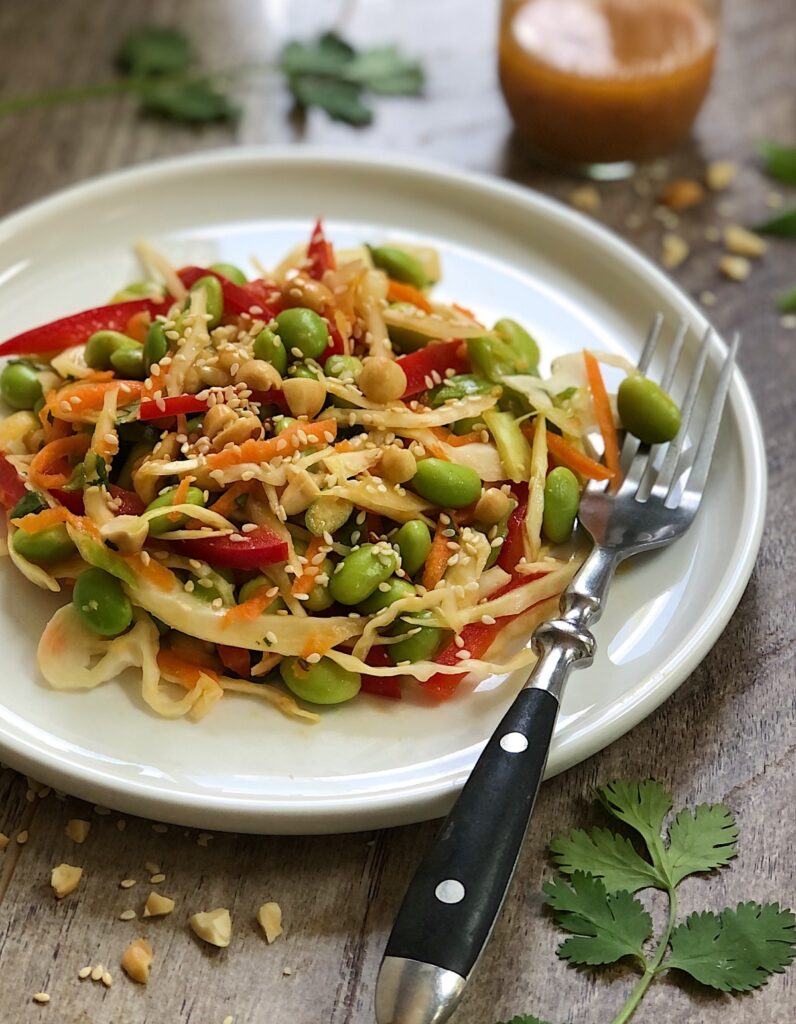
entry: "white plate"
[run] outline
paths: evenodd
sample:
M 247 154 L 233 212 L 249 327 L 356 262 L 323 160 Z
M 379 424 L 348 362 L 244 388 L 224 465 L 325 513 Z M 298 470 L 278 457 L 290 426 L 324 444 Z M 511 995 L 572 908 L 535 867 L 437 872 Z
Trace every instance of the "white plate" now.
M 101 302 L 122 284 L 139 276 L 129 245 L 144 236 L 179 263 L 234 262 L 245 266 L 253 253 L 269 264 L 304 237 L 319 212 L 336 244 L 398 236 L 438 246 L 445 270 L 439 293 L 475 309 L 484 321 L 511 315 L 529 326 L 547 357 L 586 346 L 636 355 L 651 314 L 660 309 L 671 325 L 683 315 L 699 335 L 706 324 L 700 311 L 668 278 L 617 237 L 546 197 L 487 178 L 379 155 L 350 158 L 338 153 L 272 149 L 217 152 L 143 167 L 84 184 L 24 210 L 0 224 L 0 302 L 3 336 Z M 440 706 L 367 697 L 322 713 L 323 723 L 314 727 L 292 722 L 252 699 L 229 696 L 202 723 L 160 720 L 143 706 L 134 684 L 110 683 L 91 693 L 52 692 L 35 673 L 35 648 L 44 623 L 58 603 L 23 580 L 6 561 L 0 573 L 0 642 L 4 660 L 0 699 L 0 759 L 49 784 L 121 810 L 200 827 L 259 832 L 322 833 L 402 824 L 438 815 L 447 810 L 517 686 L 488 684 Z M 593 667 L 569 682 L 548 766 L 550 776 L 603 748 L 651 712 L 686 678 L 715 642 L 741 597 L 759 545 L 764 513 L 766 477 L 762 434 L 746 384 L 735 374 L 704 508 L 686 538 L 619 575 L 597 633 L 599 652 Z M 726 350 L 717 340 L 710 354 L 709 379 Z

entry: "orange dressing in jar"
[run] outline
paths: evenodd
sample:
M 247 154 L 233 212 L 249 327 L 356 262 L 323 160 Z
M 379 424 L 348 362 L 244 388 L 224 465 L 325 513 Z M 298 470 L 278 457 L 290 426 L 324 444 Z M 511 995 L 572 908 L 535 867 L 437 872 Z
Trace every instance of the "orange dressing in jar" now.
M 716 52 L 717 22 L 708 0 L 504 0 L 500 35 L 499 64 L 501 87 L 520 137 L 536 151 L 559 160 L 585 165 L 607 164 L 648 159 L 672 150 L 686 138 L 708 89 Z

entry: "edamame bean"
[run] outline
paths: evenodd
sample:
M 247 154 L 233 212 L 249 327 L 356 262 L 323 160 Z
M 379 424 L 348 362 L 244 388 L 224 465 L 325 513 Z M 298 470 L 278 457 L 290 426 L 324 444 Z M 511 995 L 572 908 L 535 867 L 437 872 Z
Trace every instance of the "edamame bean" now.
M 114 637 L 128 629 L 133 619 L 132 606 L 119 581 L 113 576 L 99 568 L 89 568 L 80 574 L 75 583 L 72 601 L 84 625 L 93 632 L 103 637 Z
M 165 335 L 164 326 L 161 321 L 154 321 L 149 327 L 143 349 L 143 362 L 147 372 L 153 364 L 159 363 L 160 360 L 165 357 L 169 350 L 169 344 Z
M 106 370 L 111 368 L 111 356 L 116 350 L 136 343 L 134 339 L 118 331 L 100 330 L 91 335 L 85 347 L 84 356 L 87 365 L 95 369 Z
M 377 589 L 379 584 L 389 579 L 397 567 L 397 558 L 395 552 L 386 545 L 364 544 L 346 556 L 331 578 L 329 588 L 334 600 L 345 605 L 357 605 L 364 601 Z
M 436 458 L 429 458 L 418 462 L 415 475 L 409 484 L 418 494 L 437 505 L 448 508 L 463 508 L 478 500 L 481 489 L 481 481 L 479 475 L 468 467 L 464 467 Z
M 247 278 L 243 271 L 236 266 L 230 263 L 218 262 L 209 265 L 209 269 L 223 276 L 228 280 L 238 285 L 242 286 L 247 283 Z
M 395 246 L 383 246 L 375 247 L 369 246 L 371 257 L 375 266 L 385 271 L 392 280 L 409 284 L 419 289 L 425 288 L 429 282 L 423 265 L 417 257 Z
M 288 428 L 293 426 L 299 422 L 295 417 L 292 417 L 285 415 L 275 417 L 273 421 L 275 433 L 278 435 Z
M 187 523 L 188 517 L 180 512 L 177 519 L 173 520 L 167 515 L 153 517 L 149 522 L 149 535 L 158 536 L 171 531 L 180 529 Z M 148 512 L 154 509 L 167 508 L 172 505 L 177 486 L 170 488 L 153 500 L 144 511 Z M 203 491 L 196 487 L 189 487 L 183 503 L 204 506 L 205 502 Z
M 387 645 L 386 649 L 391 660 L 396 664 L 403 662 L 415 662 L 433 659 L 440 648 L 445 638 L 446 631 L 435 626 L 424 626 L 418 627 L 399 618 L 391 631 L 393 635 L 402 634 L 414 629 L 418 631 L 394 644 Z M 431 613 L 426 610 L 411 614 L 406 614 L 408 618 L 420 620 L 432 618 Z
M 293 356 L 293 350 L 298 349 L 305 358 L 318 358 L 325 350 L 329 342 L 329 332 L 326 322 L 314 310 L 304 307 L 295 307 L 284 310 L 276 316 L 277 332 L 288 353 Z
M 280 665 L 280 674 L 286 686 L 300 699 L 317 704 L 337 704 L 353 698 L 360 691 L 361 681 L 359 674 L 345 670 L 328 658 L 324 657 L 319 661 L 312 665 L 297 658 L 284 658 Z
M 288 377 L 312 380 L 318 380 L 319 376 L 318 371 L 309 366 L 303 362 L 295 362 L 288 368 Z
M 269 362 L 282 376 L 286 373 L 288 362 L 287 352 L 281 339 L 268 328 L 264 328 L 257 336 L 254 342 L 253 350 L 254 358 Z
M 388 589 L 383 591 L 379 586 L 369 598 L 357 607 L 360 612 L 367 615 L 374 614 L 388 607 L 396 601 L 416 594 L 415 587 L 410 583 L 396 576 L 386 581 Z
M 124 378 L 136 380 L 143 380 L 147 374 L 148 367 L 145 367 L 144 356 L 144 346 L 130 338 L 130 344 L 116 348 L 111 354 L 110 359 L 111 367 Z
M 147 281 L 145 282 L 136 282 L 129 284 L 122 289 L 116 292 L 110 299 L 111 304 L 135 300 L 142 298 L 149 298 L 155 300 L 160 300 L 163 295 L 163 289 L 158 283 Z
M 240 589 L 238 595 L 238 603 L 242 604 L 254 597 L 263 589 L 269 590 L 275 585 L 265 576 L 260 574 L 243 584 Z M 285 604 L 281 597 L 276 596 L 273 600 L 264 610 L 263 614 L 275 614 L 277 610 L 285 608 Z
M 31 410 L 43 396 L 42 387 L 35 368 L 28 362 L 15 360 L 7 364 L 0 375 L 0 393 L 5 401 L 13 408 L 19 410 Z
M 437 408 L 447 401 L 461 399 L 474 395 L 486 394 L 492 390 L 494 384 L 485 378 L 470 374 L 463 374 L 451 377 L 443 383 L 432 389 L 429 395 L 429 403 L 432 408 Z
M 49 565 L 60 561 L 68 557 L 74 552 L 75 548 L 64 523 L 33 533 L 29 533 L 21 529 L 14 534 L 12 542 L 15 551 L 21 556 L 29 561 L 39 565 Z
M 426 346 L 431 340 L 429 336 L 405 326 L 391 325 L 387 326 L 390 341 L 394 349 L 406 353 L 416 351 Z M 408 302 L 392 303 L 389 308 L 410 316 L 418 314 L 417 307 Z
M 335 355 L 327 359 L 324 368 L 325 375 L 347 382 L 355 381 L 363 367 L 362 361 L 357 357 L 345 355 Z
M 577 478 L 567 467 L 557 467 L 547 474 L 544 490 L 543 530 L 548 539 L 555 544 L 564 543 L 571 535 L 578 509 L 580 497 L 580 490 Z
M 353 510 L 353 503 L 342 498 L 326 495 L 321 495 L 312 501 L 305 514 L 305 524 L 310 533 L 317 537 L 323 537 L 325 533 L 333 534 L 347 522 Z
M 313 613 L 323 611 L 330 607 L 333 603 L 333 599 L 329 589 L 328 583 L 317 583 L 309 593 L 307 600 L 302 603 L 306 610 Z M 334 569 L 334 564 L 331 559 L 327 558 L 321 564 L 319 575 L 326 575 L 330 580 Z
M 391 539 L 392 543 L 397 546 L 400 554 L 402 567 L 408 575 L 413 576 L 419 571 L 424 564 L 431 549 L 432 541 L 429 529 L 422 520 L 410 520 L 401 526 Z
M 540 354 L 538 345 L 531 335 L 517 322 L 508 318 L 499 319 L 492 328 L 510 347 L 514 352 L 519 373 L 537 373 Z
M 469 417 L 455 422 L 451 428 L 454 434 L 461 436 L 468 434 L 479 428 L 486 429 L 486 427 L 482 417 Z
M 650 445 L 671 441 L 679 432 L 681 420 L 679 408 L 667 393 L 655 382 L 639 374 L 634 374 L 625 378 L 619 386 L 617 398 L 617 405 L 621 422 L 626 429 L 644 443 Z
M 219 325 L 224 309 L 223 291 L 220 281 L 212 275 L 206 275 L 198 279 L 190 288 L 190 292 L 194 293 L 204 288 L 206 299 L 206 312 L 210 317 L 207 326 L 211 329 Z

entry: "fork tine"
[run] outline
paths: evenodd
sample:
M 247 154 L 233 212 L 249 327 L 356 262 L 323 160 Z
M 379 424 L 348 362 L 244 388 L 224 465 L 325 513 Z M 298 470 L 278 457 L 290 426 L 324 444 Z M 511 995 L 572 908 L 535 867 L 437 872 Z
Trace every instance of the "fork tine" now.
M 710 406 L 709 411 L 686 486 L 686 491 L 701 497 L 710 467 L 725 402 L 731 381 L 737 352 L 741 338 L 740 332 L 735 332 L 728 355 L 723 366 Z M 672 483 L 667 499 L 673 488 Z
M 712 326 L 708 325 L 704 333 L 684 399 L 681 411 L 681 425 L 677 436 L 670 444 L 657 478 L 656 487 L 670 487 L 688 431 L 711 341 L 714 333 Z
M 681 319 L 675 336 L 660 385 L 664 391 L 669 391 L 674 377 L 679 359 L 688 331 L 688 325 L 685 319 Z
M 650 363 L 660 337 L 661 330 L 664 320 L 663 314 L 657 311 L 651 323 L 636 367 L 640 373 L 645 373 Z M 639 446 L 637 439 L 628 433 L 625 437 L 620 455 L 620 470 L 624 478 L 630 468 L 632 459 Z

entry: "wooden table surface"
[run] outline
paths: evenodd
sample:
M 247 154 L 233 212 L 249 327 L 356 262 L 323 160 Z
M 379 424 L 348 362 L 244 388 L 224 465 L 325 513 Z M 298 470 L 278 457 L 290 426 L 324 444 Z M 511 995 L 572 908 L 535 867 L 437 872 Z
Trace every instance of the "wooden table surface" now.
M 759 174 L 751 147 L 763 137 L 796 142 L 796 21 L 792 0 L 727 0 L 718 74 L 692 144 L 652 173 L 698 177 L 706 159 L 731 158 L 742 165 L 734 187 L 685 218 L 679 228 L 693 252 L 675 276 L 691 295 L 715 294 L 714 320 L 721 330 L 742 327 L 747 341 L 740 360 L 754 393 L 768 439 L 770 478 L 768 523 L 755 573 L 732 623 L 698 670 L 662 708 L 613 746 L 545 785 L 513 888 L 479 973 L 455 1019 L 456 1024 L 487 1024 L 529 1011 L 554 1021 L 609 1022 L 633 980 L 623 969 L 596 977 L 566 967 L 553 956 L 558 934 L 541 908 L 546 843 L 557 831 L 586 823 L 588 786 L 614 778 L 655 776 L 671 785 L 677 801 L 726 801 L 741 824 L 741 854 L 729 871 L 682 886 L 684 912 L 749 899 L 793 902 L 794 598 L 796 463 L 792 441 L 796 366 L 796 333 L 779 324 L 771 296 L 796 283 L 794 249 L 775 244 L 744 285 L 721 280 L 717 270 L 720 248 L 705 239 L 704 228 L 725 218 L 749 222 L 761 217 L 776 188 Z M 437 825 L 430 823 L 380 833 L 311 838 L 217 836 L 200 846 L 195 832 L 175 827 L 157 833 L 149 822 L 100 813 L 74 799 L 35 798 L 23 777 L 0 771 L 0 832 L 30 831 L 25 846 L 12 842 L 0 860 L 0 1022 L 50 1020 L 65 1024 L 219 1024 L 231 1014 L 236 1023 L 363 1024 L 371 1021 L 375 978 L 383 944 L 407 882 Z M 192 0 L 123 4 L 109 0 L 28 0 L 0 5 L 0 95 L 92 81 L 105 75 L 118 40 L 130 26 L 149 21 L 185 26 L 212 64 L 264 59 L 288 37 L 327 27 L 337 19 L 357 42 L 395 40 L 422 58 L 429 74 L 426 99 L 382 101 L 373 126 L 360 132 L 313 114 L 303 128 L 290 120 L 288 98 L 276 77 L 258 76 L 240 86 L 244 115 L 238 124 L 195 130 L 141 119 L 126 97 L 0 119 L 0 209 L 2 213 L 91 175 L 169 155 L 233 144 L 307 142 L 415 153 L 508 177 L 566 199 L 576 183 L 529 167 L 514 147 L 494 74 L 496 4 L 476 0 L 371 0 L 357 4 Z M 794 1021 L 794 970 L 749 998 L 730 999 L 664 980 L 654 986 L 637 1020 L 708 1024 Z M 118 920 L 121 910 L 139 906 L 147 889 L 147 861 L 159 864 L 168 879 L 159 888 L 178 898 L 177 912 L 146 927 L 157 962 L 147 989 L 129 982 L 118 967 L 121 951 L 143 926 Z M 661 233 L 644 175 L 635 182 L 602 186 L 599 219 L 657 258 Z M 230 907 L 237 926 L 232 947 L 218 952 L 196 941 L 186 927 L 188 912 L 221 905 Z M 252 914 L 266 898 L 280 901 L 287 934 L 266 948 Z M 49 887 L 50 869 L 63 860 L 86 868 L 78 893 L 56 903 Z M 71 816 L 91 818 L 91 835 L 81 847 L 64 837 L 64 825 Z M 76 978 L 80 967 L 103 962 L 115 976 L 112 988 Z M 35 1006 L 30 997 L 42 989 L 52 995 L 49 1007 Z M 126 875 L 139 881 L 130 892 L 118 887 Z

